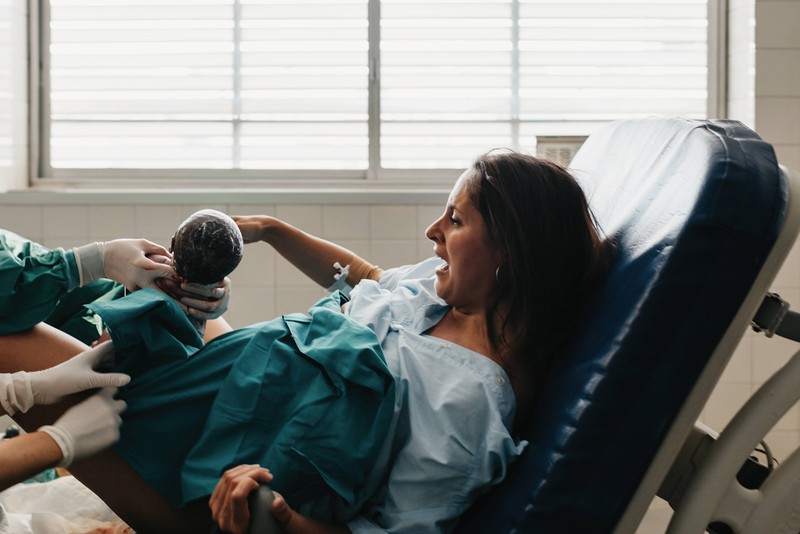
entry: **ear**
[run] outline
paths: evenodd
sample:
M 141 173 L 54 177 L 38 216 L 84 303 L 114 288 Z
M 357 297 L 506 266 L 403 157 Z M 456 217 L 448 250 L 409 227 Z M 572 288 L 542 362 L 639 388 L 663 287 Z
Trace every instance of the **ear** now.
M 505 266 L 508 262 L 508 256 L 506 251 L 502 250 L 498 244 L 494 243 L 494 254 L 496 262 L 498 266 Z

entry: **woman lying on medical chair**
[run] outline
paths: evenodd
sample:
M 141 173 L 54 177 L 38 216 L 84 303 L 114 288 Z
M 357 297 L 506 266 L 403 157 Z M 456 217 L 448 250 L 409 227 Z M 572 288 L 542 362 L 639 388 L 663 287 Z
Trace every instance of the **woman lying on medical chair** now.
M 580 187 L 562 168 L 531 157 L 505 152 L 483 156 L 456 182 L 443 215 L 426 230 L 438 257 L 414 266 L 380 271 L 346 250 L 266 216 L 237 218 L 246 242 L 265 241 L 324 287 L 338 274 L 338 285 L 354 286 L 348 303 L 339 292 L 310 309 L 310 317 L 291 316 L 222 335 L 203 346 L 182 326 L 179 343 L 188 347 L 179 360 L 166 361 L 151 350 L 164 340 L 134 325 L 140 318 L 155 318 L 166 332 L 174 327 L 171 301 L 149 290 L 94 308 L 109 324 L 122 369 L 131 370 L 132 382 L 120 392 L 128 404 L 119 445 L 75 465 L 72 471 L 138 531 L 197 532 L 209 527 L 208 499 L 225 468 L 272 455 L 284 461 L 276 465 L 263 463 L 275 476 L 271 483 L 304 517 L 284 507 L 280 515 L 291 532 L 348 528 L 355 533 L 373 530 L 444 531 L 452 529 L 461 513 L 489 486 L 500 481 L 523 445 L 513 441 L 513 425 L 528 416 L 548 366 L 566 342 L 582 303 L 610 265 L 611 246 L 599 237 Z M 302 405 L 317 439 L 335 433 L 330 442 L 342 448 L 319 451 L 286 415 L 292 412 L 283 405 L 304 402 L 303 382 L 284 384 L 282 371 L 292 378 L 297 360 L 303 360 L 302 378 L 314 380 L 310 407 Z M 238 530 L 245 519 L 224 512 L 241 504 L 241 497 L 215 499 L 213 515 L 228 530 Z M 47 343 L 54 358 L 68 358 L 84 348 L 78 343 L 41 331 L 37 342 Z M 280 326 L 294 354 L 277 354 L 258 340 Z M 180 430 L 161 443 L 151 444 L 136 434 L 156 431 L 166 423 Z M 32 343 L 18 345 L 17 362 L 35 362 L 39 357 Z M 157 360 L 154 373 L 125 350 L 143 351 Z M 322 484 L 297 488 L 293 475 L 313 477 L 315 467 Z M 268 451 L 258 450 L 260 434 L 279 438 Z M 285 435 L 268 424 L 275 411 L 278 422 L 297 433 Z M 232 477 L 221 482 L 217 497 L 227 495 Z M 348 333 L 344 351 L 335 344 L 343 329 Z M 185 422 L 207 409 L 208 420 Z M 183 461 L 176 467 L 169 456 L 188 444 L 177 456 Z M 357 472 L 335 468 L 339 459 Z M 304 447 L 322 465 L 314 465 L 303 452 Z M 361 421 L 342 421 L 352 410 Z M 329 519 L 341 525 L 322 524 L 311 518 Z M 360 349 L 353 354 L 350 337 L 358 341 Z M 343 423 L 357 434 L 339 433 Z M 244 420 L 225 426 L 243 412 Z

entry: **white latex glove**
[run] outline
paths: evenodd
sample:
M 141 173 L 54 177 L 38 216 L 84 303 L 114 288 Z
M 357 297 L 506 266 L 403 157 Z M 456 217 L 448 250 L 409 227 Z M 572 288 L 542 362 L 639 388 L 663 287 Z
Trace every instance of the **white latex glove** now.
M 188 295 L 180 298 L 180 302 L 187 307 L 187 315 L 198 319 L 209 320 L 217 318 L 223 315 L 227 310 L 230 298 L 232 281 L 227 277 L 222 282 L 215 284 L 205 285 L 190 283 L 182 283 L 181 287 Z
M 126 403 L 121 400 L 114 400 L 113 396 L 116 392 L 116 388 L 105 388 L 100 393 L 93 395 L 66 411 L 54 424 L 41 427 L 39 431 L 47 433 L 56 441 L 62 451 L 63 459 L 59 465 L 66 468 L 74 461 L 91 455 L 115 443 L 119 438 L 119 427 L 121 423 L 120 413 L 126 408 Z
M 92 243 L 73 249 L 78 266 L 81 286 L 99 278 L 109 278 L 125 286 L 128 290 L 133 291 L 147 287 L 157 288 L 155 280 L 162 277 L 173 278 L 177 276 L 170 263 L 163 260 L 171 258 L 171 254 L 164 247 L 144 239 L 118 239 L 112 241 Z
M 113 344 L 108 341 L 86 350 L 60 364 L 42 371 L 28 372 L 22 371 L 11 374 L 0 374 L 0 403 L 10 417 L 18 412 L 25 413 L 35 404 L 53 404 L 70 394 L 89 389 L 104 387 L 120 387 L 131 381 L 128 375 L 120 373 L 106 373 L 95 371 L 95 368 L 104 368 L 113 364 Z
M 104 387 L 118 387 L 126 384 L 131 380 L 128 375 L 120 373 L 109 373 L 99 372 L 94 369 L 110 366 L 113 362 L 113 345 L 111 341 L 106 341 L 82 352 L 60 364 L 45 370 L 25 373 L 28 378 L 33 395 L 33 404 L 52 404 L 59 401 L 67 395 L 89 389 Z
M 185 282 L 179 283 L 173 280 L 161 279 L 158 283 L 159 288 L 174 299 L 188 316 L 200 320 L 208 320 L 217 318 L 223 315 L 227 310 L 230 298 L 231 288 L 231 281 L 227 276 L 222 282 L 206 285 Z

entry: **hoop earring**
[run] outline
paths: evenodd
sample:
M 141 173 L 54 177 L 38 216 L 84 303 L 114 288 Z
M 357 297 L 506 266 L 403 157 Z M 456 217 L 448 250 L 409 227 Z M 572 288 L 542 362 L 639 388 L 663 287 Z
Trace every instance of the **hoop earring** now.
M 498 266 L 495 273 L 495 277 L 497 282 L 500 283 L 500 272 L 501 266 Z

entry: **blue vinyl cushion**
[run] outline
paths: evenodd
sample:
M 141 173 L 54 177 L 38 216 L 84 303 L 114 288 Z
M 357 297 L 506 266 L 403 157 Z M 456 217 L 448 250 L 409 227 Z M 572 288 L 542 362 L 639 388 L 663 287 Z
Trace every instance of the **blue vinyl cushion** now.
M 776 239 L 786 209 L 787 195 L 772 147 L 739 122 L 654 119 L 614 122 L 588 139 L 571 164 L 571 169 L 582 184 L 601 227 L 617 243 L 618 255 L 613 271 L 586 311 L 579 333 L 564 356 L 557 361 L 523 437 L 531 442 L 503 484 L 486 495 L 461 521 L 459 532 L 605 533 L 614 529 L 687 395 L 737 311 Z

